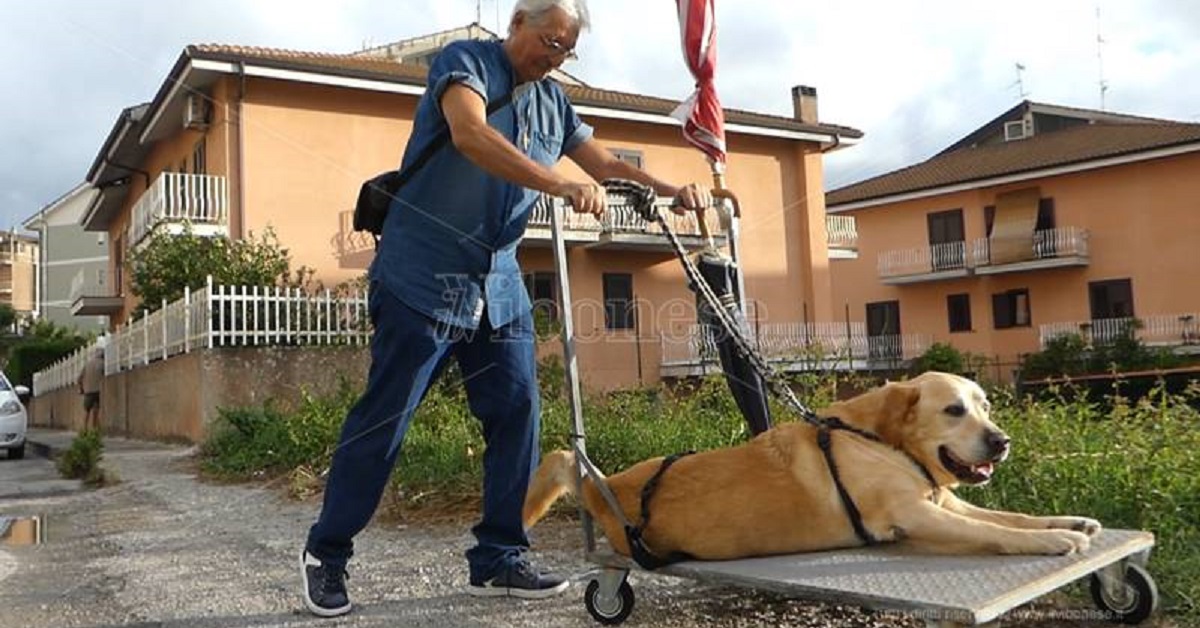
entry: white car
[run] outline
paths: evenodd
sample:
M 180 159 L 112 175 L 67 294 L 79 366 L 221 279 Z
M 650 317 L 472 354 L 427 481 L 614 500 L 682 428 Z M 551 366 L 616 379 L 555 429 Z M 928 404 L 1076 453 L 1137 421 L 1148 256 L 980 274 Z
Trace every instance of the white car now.
M 20 398 L 29 394 L 28 387 L 22 386 L 13 387 L 5 375 L 0 371 L 0 450 L 7 451 L 8 459 L 20 459 L 24 457 L 25 451 L 27 425 L 28 421 L 26 410 Z

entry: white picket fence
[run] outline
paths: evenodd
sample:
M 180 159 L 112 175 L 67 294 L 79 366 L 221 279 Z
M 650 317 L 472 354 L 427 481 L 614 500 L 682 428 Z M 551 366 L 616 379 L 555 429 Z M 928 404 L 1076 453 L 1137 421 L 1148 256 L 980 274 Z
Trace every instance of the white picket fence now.
M 98 347 L 104 349 L 106 374 L 118 373 L 200 348 L 254 346 L 305 345 L 364 345 L 369 343 L 370 330 L 365 289 L 351 296 L 335 296 L 329 289 L 314 295 L 300 290 L 275 287 L 214 285 L 210 277 L 204 289 L 185 292 L 184 297 L 129 322 L 121 328 L 33 375 L 33 392 L 35 396 L 74 385 L 87 356 Z

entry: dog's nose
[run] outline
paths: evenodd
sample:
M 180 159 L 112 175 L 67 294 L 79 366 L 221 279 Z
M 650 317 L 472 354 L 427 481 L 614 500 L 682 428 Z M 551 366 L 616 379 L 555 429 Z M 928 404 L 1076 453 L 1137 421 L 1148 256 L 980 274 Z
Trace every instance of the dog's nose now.
M 1000 455 L 1008 451 L 1011 440 L 1007 435 L 1001 432 L 990 432 L 987 437 L 987 445 L 990 451 L 995 455 Z

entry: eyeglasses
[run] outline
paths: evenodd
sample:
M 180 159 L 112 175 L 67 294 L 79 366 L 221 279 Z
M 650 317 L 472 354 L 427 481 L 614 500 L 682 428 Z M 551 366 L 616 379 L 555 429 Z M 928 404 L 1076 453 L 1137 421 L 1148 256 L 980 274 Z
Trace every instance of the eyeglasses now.
M 561 57 L 567 60 L 577 60 L 578 58 L 574 48 L 565 48 L 562 43 L 544 34 L 539 36 L 543 45 L 550 51 L 552 55 Z

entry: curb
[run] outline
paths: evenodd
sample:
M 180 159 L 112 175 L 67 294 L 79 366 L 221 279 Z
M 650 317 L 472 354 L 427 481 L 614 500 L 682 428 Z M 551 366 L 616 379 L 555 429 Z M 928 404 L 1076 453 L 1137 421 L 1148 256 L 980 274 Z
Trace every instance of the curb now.
M 27 439 L 26 445 L 35 455 L 52 460 L 56 459 L 61 453 L 61 449 L 55 447 L 47 443 Z

